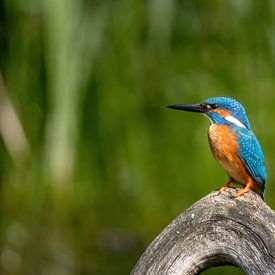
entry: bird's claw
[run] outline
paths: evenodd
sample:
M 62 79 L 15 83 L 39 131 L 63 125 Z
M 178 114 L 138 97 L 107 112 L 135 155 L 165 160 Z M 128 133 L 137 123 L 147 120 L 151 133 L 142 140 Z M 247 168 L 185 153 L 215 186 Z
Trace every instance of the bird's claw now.
M 225 191 L 229 188 L 230 188 L 230 185 L 232 181 L 231 178 L 223 187 L 219 189 L 219 194 L 223 193 Z
M 228 189 L 230 187 L 225 186 L 219 189 L 219 193 L 222 193 Z
M 245 188 L 235 193 L 234 196 L 236 198 L 237 198 L 242 196 L 251 190 L 249 188 Z

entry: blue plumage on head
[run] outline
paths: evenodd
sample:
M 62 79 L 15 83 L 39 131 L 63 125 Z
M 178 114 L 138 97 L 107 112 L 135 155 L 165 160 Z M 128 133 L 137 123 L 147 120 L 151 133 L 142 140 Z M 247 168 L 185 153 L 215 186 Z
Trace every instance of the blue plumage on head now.
M 244 124 L 246 128 L 250 130 L 250 124 L 248 119 L 244 108 L 241 103 L 236 100 L 232 98 L 226 97 L 215 97 L 207 99 L 201 103 L 208 104 L 216 104 L 218 107 L 218 109 L 229 111 L 231 115 L 237 119 L 243 124 Z

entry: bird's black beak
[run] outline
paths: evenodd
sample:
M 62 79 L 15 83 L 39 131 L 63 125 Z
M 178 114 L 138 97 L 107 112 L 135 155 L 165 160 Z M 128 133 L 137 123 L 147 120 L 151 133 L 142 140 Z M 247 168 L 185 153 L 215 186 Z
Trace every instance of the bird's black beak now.
M 205 113 L 205 109 L 199 104 L 174 104 L 166 106 L 168 108 L 180 110 L 186 111 L 193 112 Z

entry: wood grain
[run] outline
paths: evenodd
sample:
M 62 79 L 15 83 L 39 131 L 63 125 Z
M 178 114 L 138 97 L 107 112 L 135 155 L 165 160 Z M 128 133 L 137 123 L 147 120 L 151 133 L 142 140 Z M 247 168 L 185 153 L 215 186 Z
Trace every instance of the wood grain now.
M 269 208 L 267 204 L 255 192 L 250 192 L 239 198 L 232 197 L 237 190 L 231 188 L 219 195 L 216 190 L 197 202 L 171 222 L 148 247 L 130 274 L 198 274 L 202 271 L 212 266 L 231 265 L 239 266 L 246 274 L 275 274 L 275 212 Z

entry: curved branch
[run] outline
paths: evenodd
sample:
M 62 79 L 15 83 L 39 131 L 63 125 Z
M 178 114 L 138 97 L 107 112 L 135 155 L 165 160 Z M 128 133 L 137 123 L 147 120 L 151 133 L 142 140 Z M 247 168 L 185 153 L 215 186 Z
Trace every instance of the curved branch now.
M 234 198 L 233 194 L 237 191 L 230 188 L 220 195 L 216 190 L 203 198 L 181 214 L 165 228 L 161 234 L 150 244 L 136 265 L 131 274 L 196 274 L 212 266 L 231 265 L 239 266 L 242 270 L 248 274 L 275 274 L 275 214 L 257 194 L 250 192 L 239 198 Z

